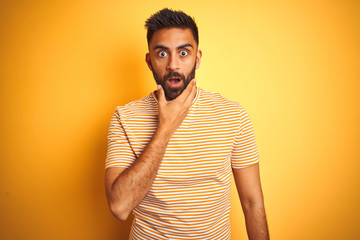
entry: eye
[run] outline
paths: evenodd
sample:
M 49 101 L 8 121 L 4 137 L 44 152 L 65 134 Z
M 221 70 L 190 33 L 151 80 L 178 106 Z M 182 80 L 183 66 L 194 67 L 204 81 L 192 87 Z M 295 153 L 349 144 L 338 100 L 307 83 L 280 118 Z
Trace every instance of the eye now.
M 163 57 L 167 56 L 167 53 L 165 51 L 161 51 L 157 54 L 161 57 Z
M 188 54 L 188 52 L 184 50 L 183 49 L 180 53 L 181 56 L 187 56 Z

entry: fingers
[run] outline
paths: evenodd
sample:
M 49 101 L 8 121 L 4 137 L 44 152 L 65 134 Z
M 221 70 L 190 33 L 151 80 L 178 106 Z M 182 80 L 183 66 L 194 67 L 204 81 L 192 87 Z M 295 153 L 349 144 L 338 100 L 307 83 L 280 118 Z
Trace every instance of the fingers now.
M 185 101 L 189 98 L 190 95 L 193 95 L 196 91 L 196 80 L 194 79 L 193 78 L 190 82 L 179 97 L 177 97 Z
M 158 96 L 159 103 L 160 102 L 162 102 L 166 100 L 164 91 L 161 85 L 160 84 L 156 86 L 158 86 L 157 96 Z
M 185 102 L 190 105 L 191 105 L 192 101 L 193 101 L 196 94 L 196 81 L 194 78 L 188 85 L 186 89 L 184 90 L 185 94 L 184 93 Z
M 185 101 L 186 104 L 190 106 L 191 106 L 192 103 L 196 95 L 196 90 L 197 92 L 196 85 L 196 80 L 193 80 L 192 84 L 191 82 L 192 86 L 190 89 L 191 90 L 188 96 Z
M 196 80 L 194 79 L 193 78 L 185 89 L 184 92 L 188 92 L 189 95 L 195 88 L 196 84 Z

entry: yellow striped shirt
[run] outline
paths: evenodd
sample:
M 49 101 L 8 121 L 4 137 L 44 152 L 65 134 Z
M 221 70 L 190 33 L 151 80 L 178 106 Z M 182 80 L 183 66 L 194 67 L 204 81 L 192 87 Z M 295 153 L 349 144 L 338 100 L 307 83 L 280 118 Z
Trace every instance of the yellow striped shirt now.
M 206 91 L 198 88 L 196 96 L 187 116 L 171 138 L 151 189 L 137 207 L 133 210 L 134 219 L 129 239 L 231 239 L 230 220 L 230 202 L 231 168 L 243 168 L 255 164 L 259 161 L 253 128 L 248 114 L 239 104 L 226 99 L 219 94 Z M 108 150 L 105 168 L 114 167 L 128 167 L 140 154 L 150 140 L 157 126 L 158 120 L 158 104 L 153 92 L 146 97 L 123 106 L 117 107 L 110 123 L 108 139 Z

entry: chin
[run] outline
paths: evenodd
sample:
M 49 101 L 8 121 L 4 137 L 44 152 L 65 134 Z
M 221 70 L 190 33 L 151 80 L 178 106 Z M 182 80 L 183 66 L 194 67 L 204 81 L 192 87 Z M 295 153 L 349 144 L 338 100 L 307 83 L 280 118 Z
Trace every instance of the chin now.
M 170 100 L 172 100 L 176 98 L 182 93 L 184 89 L 179 89 L 177 90 L 170 90 L 169 92 L 169 90 L 165 92 L 165 96 Z

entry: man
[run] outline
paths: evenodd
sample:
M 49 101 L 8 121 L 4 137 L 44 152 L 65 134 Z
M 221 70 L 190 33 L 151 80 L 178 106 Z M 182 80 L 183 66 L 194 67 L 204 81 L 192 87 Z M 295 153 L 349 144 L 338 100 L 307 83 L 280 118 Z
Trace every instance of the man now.
M 130 213 L 135 215 L 129 239 L 231 239 L 229 215 L 230 211 L 230 199 L 231 173 L 233 173 L 244 213 L 249 239 L 269 239 L 259 175 L 259 159 L 252 126 L 247 113 L 240 105 L 224 98 L 218 94 L 205 91 L 196 87 L 195 70 L 199 68 L 202 53 L 198 48 L 198 31 L 194 20 L 183 12 L 163 9 L 150 17 L 146 22 L 149 53 L 146 54 L 146 62 L 158 85 L 158 90 L 141 99 L 117 108 L 110 123 L 105 185 L 110 208 L 115 217 L 121 220 L 126 220 Z

